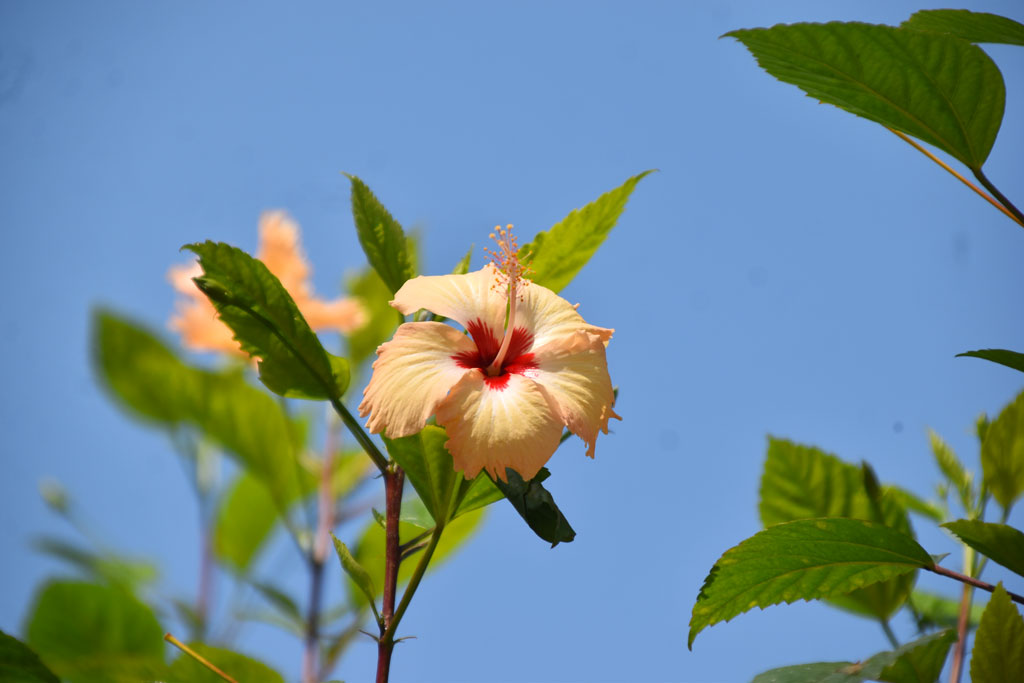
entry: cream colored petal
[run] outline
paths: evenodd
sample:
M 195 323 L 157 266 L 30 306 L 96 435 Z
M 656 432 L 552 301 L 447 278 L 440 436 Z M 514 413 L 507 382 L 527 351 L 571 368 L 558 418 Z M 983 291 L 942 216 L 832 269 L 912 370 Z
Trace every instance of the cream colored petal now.
M 360 416 L 369 418 L 366 425 L 371 433 L 383 433 L 391 439 L 417 433 L 434 412 L 437 405 L 467 372 L 479 372 L 458 366 L 453 358 L 457 353 L 474 353 L 475 347 L 471 339 L 449 325 L 433 322 L 401 324 L 392 340 L 377 348 L 378 357 L 373 366 L 373 373 L 359 408 Z
M 332 301 L 325 301 L 314 298 L 296 302 L 306 320 L 314 330 L 336 330 L 343 333 L 348 333 L 363 326 L 366 321 L 366 313 L 364 307 L 358 300 L 351 298 L 336 299 Z
M 168 280 L 176 291 L 191 298 L 199 300 L 206 300 L 206 298 L 198 288 L 192 278 L 201 276 L 203 272 L 202 268 L 196 260 L 188 264 L 183 264 L 175 265 L 168 269 L 167 276 Z
M 313 295 L 308 283 L 311 273 L 310 267 L 302 250 L 298 225 L 283 211 L 271 211 L 261 214 L 259 228 L 259 249 L 256 255 L 278 279 L 296 300 Z
M 575 307 L 549 289 L 533 283 L 529 283 L 521 290 L 519 305 L 517 309 L 516 327 L 523 327 L 534 336 L 533 348 L 538 348 L 556 339 L 571 335 L 580 330 L 584 330 L 597 335 L 606 343 L 611 337 L 614 330 L 597 327 L 589 324 L 580 316 Z
M 599 334 L 580 331 L 535 349 L 533 360 L 537 367 L 524 372 L 542 386 L 557 405 L 560 418 L 568 428 L 586 443 L 588 456 L 593 458 L 599 430 L 608 434 L 608 419 L 613 418 L 622 419 L 613 411 L 614 397 L 612 384 L 608 373 L 604 341 Z
M 505 324 L 506 292 L 495 285 L 497 272 L 491 264 L 480 270 L 462 275 L 420 276 L 407 281 L 399 290 L 390 304 L 406 316 L 422 308 L 456 321 L 468 329 L 471 322 L 479 320 L 491 327 L 492 331 L 500 341 Z
M 466 478 L 473 478 L 483 469 L 506 481 L 505 467 L 511 467 L 527 480 L 533 478 L 558 447 L 562 429 L 562 423 L 545 393 L 534 381 L 517 374 L 504 375 L 501 379 L 507 381 L 502 388 L 493 388 L 479 370 L 473 370 L 462 378 L 452 389 L 448 397 L 437 406 L 436 415 L 438 424 L 444 426 L 449 437 L 446 447 L 453 457 L 456 471 L 463 471 Z
M 192 350 L 226 352 L 247 356 L 233 338 L 230 328 L 220 321 L 212 304 L 205 298 L 188 302 L 180 301 L 175 315 L 169 320 L 169 327 L 181 335 L 183 346 Z

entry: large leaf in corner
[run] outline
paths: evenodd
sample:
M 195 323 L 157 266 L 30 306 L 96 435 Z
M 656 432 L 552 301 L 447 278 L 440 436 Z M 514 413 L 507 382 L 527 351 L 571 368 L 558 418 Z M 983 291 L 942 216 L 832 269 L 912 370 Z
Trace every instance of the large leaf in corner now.
M 815 517 L 844 517 L 877 522 L 913 536 L 909 519 L 898 492 L 894 494 L 883 486 L 881 498 L 873 501 L 864 484 L 864 474 L 861 468 L 814 447 L 797 444 L 788 440 L 769 437 L 767 453 L 761 482 L 759 508 L 762 524 L 767 527 L 784 522 Z M 861 615 L 877 619 L 887 619 L 901 607 L 910 593 L 916 575 L 911 571 L 831 599 L 834 605 Z
M 369 263 L 377 272 L 393 294 L 397 292 L 404 282 L 415 275 L 415 269 L 409 251 L 408 241 L 402 228 L 364 182 L 354 175 L 346 174 L 351 182 L 351 202 L 353 216 L 359 240 Z
M 24 644 L 12 636 L 0 631 L 0 680 L 16 683 L 59 683 L 59 679 L 41 662 L 37 654 Z
M 700 630 L 755 608 L 796 601 L 838 597 L 854 590 L 922 568 L 932 567 L 934 563 L 930 555 L 908 535 L 885 526 L 864 521 L 841 518 L 825 518 L 793 521 L 769 527 L 725 552 L 708 574 L 692 611 L 688 644 L 690 648 Z
M 300 312 L 295 302 L 280 282 L 262 262 L 239 249 L 224 243 L 206 242 L 187 245 L 183 247 L 196 253 L 204 273 L 194 280 L 200 290 L 209 298 L 219 313 L 220 319 L 232 329 L 235 338 L 246 352 L 259 359 L 260 380 L 272 391 L 286 397 L 316 399 L 339 399 L 349 384 L 349 369 L 346 361 L 327 352 Z
M 975 350 L 957 354 L 957 357 L 972 357 L 979 358 L 1024 372 L 1024 354 L 1008 350 L 996 349 L 984 349 L 980 350 Z
M 1005 89 L 1000 71 L 984 51 L 965 40 L 946 34 L 859 23 L 832 22 L 824 24 L 804 23 L 734 31 L 724 34 L 742 41 L 768 73 L 783 81 L 800 87 L 808 96 L 918 138 L 941 149 L 973 169 L 980 169 L 992 148 L 1004 111 Z
M 546 231 L 537 234 L 533 241 L 519 249 L 519 258 L 528 259 L 534 272 L 530 280 L 557 293 L 570 282 L 595 253 L 616 223 L 637 183 L 653 171 L 646 171 L 630 178 L 619 187 L 609 191 L 580 209 L 573 210 L 561 221 Z
M 917 11 L 907 20 L 902 23 L 900 27 L 951 34 L 973 43 L 1000 43 L 1024 46 L 1024 25 L 1008 18 L 993 14 L 966 10 L 939 9 Z
M 1024 620 L 1000 582 L 995 589 L 982 616 L 981 622 L 975 635 L 975 642 L 972 652 L 970 670 L 972 683 L 1001 683 L 1024 680 Z
M 159 678 L 164 666 L 163 629 L 150 609 L 121 588 L 69 581 L 51 581 L 39 590 L 27 626 L 27 642 L 57 675 L 74 682 L 111 682 L 149 680 Z
M 967 520 L 963 519 L 941 525 L 953 533 L 969 546 L 982 553 L 991 560 L 1024 577 L 1024 533 L 1017 529 L 1004 524 L 988 523 L 978 520 Z
M 554 547 L 561 542 L 571 542 L 575 537 L 575 532 L 554 501 L 550 493 L 542 486 L 542 482 L 550 476 L 549 471 L 543 467 L 533 479 L 526 481 L 513 469 L 506 468 L 507 483 L 496 479 L 495 484 L 536 534 Z

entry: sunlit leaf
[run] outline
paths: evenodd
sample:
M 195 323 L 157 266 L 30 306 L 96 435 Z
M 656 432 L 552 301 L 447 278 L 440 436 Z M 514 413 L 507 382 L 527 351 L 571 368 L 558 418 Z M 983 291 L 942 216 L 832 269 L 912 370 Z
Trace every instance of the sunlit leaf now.
M 816 448 L 770 437 L 761 482 L 759 508 L 762 522 L 766 527 L 798 519 L 825 517 L 843 517 L 878 522 L 913 536 L 907 513 L 901 503 L 904 497 L 883 486 L 878 493 L 880 497 L 873 501 L 866 490 L 863 469 Z M 886 619 L 898 610 L 910 593 L 915 577 L 912 571 L 829 600 L 837 606 L 863 616 Z
M 378 346 L 389 339 L 397 326 L 400 317 L 395 309 L 388 304 L 394 295 L 373 268 L 366 268 L 357 275 L 348 279 L 347 284 L 350 295 L 358 298 L 367 316 L 366 323 L 348 335 L 346 342 L 353 368 L 357 368 L 368 358 L 374 354 Z
M 397 292 L 404 282 L 415 275 L 413 263 L 408 252 L 408 241 L 402 228 L 362 180 L 353 175 L 345 174 L 351 182 L 351 200 L 353 216 L 359 240 L 369 263 L 377 272 L 393 294 Z
M 249 584 L 284 618 L 301 628 L 304 624 L 304 619 L 296 601 L 281 588 L 267 581 L 250 581 Z
M 479 475 L 471 480 L 461 479 L 460 488 L 456 498 L 456 511 L 452 514 L 453 518 L 493 503 L 504 498 L 504 494 L 497 487 L 491 479 L 485 475 Z
M 366 569 L 353 557 L 346 545 L 332 534 L 333 543 L 342 568 L 364 595 L 372 606 L 374 605 L 377 593 L 373 579 Z
M 27 642 L 54 673 L 73 682 L 135 681 L 159 676 L 164 666 L 162 628 L 151 610 L 123 589 L 118 587 L 67 581 L 51 581 L 41 588 L 31 609 L 27 629 Z
M 690 623 L 689 647 L 702 629 L 754 608 L 795 601 L 837 597 L 856 589 L 934 564 L 931 558 L 910 536 L 889 527 L 864 521 L 840 518 L 825 518 L 793 521 L 769 527 L 726 552 L 710 571 L 695 603 Z
M 910 512 L 914 512 L 935 522 L 942 522 L 946 517 L 943 508 L 931 501 L 925 500 L 911 491 L 895 485 L 890 484 L 885 487 L 885 493 L 896 503 Z
M 912 593 L 909 601 L 918 620 L 918 626 L 921 631 L 934 626 L 949 628 L 956 628 L 958 623 L 960 604 L 959 596 L 955 599 L 934 593 L 915 589 Z M 968 618 L 968 627 L 972 629 L 977 627 L 986 604 L 976 600 L 972 602 Z
M 555 503 L 552 496 L 540 483 L 551 475 L 546 468 L 542 468 L 534 478 L 525 482 L 520 475 L 510 468 L 506 468 L 507 483 L 496 479 L 495 484 L 536 534 L 554 547 L 561 542 L 572 542 L 576 535 L 568 521 Z
M 154 581 L 158 576 L 158 570 L 152 563 L 142 560 L 125 557 L 108 551 L 104 552 L 94 551 L 54 537 L 44 536 L 33 540 L 33 547 L 40 552 L 61 559 L 80 570 L 89 581 L 121 585 L 131 591 Z
M 972 476 L 953 450 L 935 431 L 929 430 L 930 445 L 936 462 L 947 481 L 957 492 L 963 510 L 971 510 L 974 504 L 974 493 L 972 485 Z
M 188 647 L 240 683 L 284 683 L 283 677 L 269 666 L 258 660 L 232 651 L 199 643 L 190 643 Z M 170 666 L 164 683 L 224 683 L 224 679 L 187 654 L 182 652 Z
M 203 274 L 195 280 L 197 286 L 211 301 L 217 310 L 221 320 L 231 328 L 242 349 L 259 359 L 260 380 L 272 391 L 286 397 L 317 399 L 338 399 L 344 392 L 350 382 L 347 361 L 328 353 L 303 317 L 291 296 L 263 263 L 239 249 L 226 244 L 208 241 L 184 246 L 198 255 Z
M 957 354 L 957 357 L 970 357 L 979 358 L 1024 372 L 1024 354 L 1012 351 L 999 349 L 984 349 L 982 350 L 968 351 L 963 353 Z
M 548 230 L 537 234 L 533 241 L 519 249 L 520 258 L 527 259 L 533 270 L 532 281 L 556 292 L 568 285 L 601 245 L 620 217 L 636 184 L 653 171 L 646 171 L 630 178 L 619 187 L 609 191 L 584 207 L 574 210 Z
M 1024 680 L 1024 621 L 1000 582 L 994 591 L 983 614 L 981 621 L 975 636 L 970 665 L 971 683 L 1001 683 Z
M 278 516 L 274 501 L 262 480 L 247 472 L 241 472 L 222 498 L 216 517 L 213 534 L 213 548 L 219 559 L 238 572 L 245 573 L 274 529 Z
M 989 523 L 977 520 L 958 520 L 943 525 L 968 545 L 997 563 L 1024 577 L 1024 532 L 1004 524 Z
M 985 52 L 971 43 L 950 35 L 869 24 L 832 22 L 825 24 L 805 23 L 734 31 L 724 34 L 740 40 L 772 76 L 801 88 L 808 96 L 921 139 L 951 154 L 972 169 L 979 169 L 987 158 L 1000 126 L 1004 108 L 1005 90 L 1001 73 Z
M 901 24 L 901 27 L 951 34 L 973 43 L 1001 43 L 1015 45 L 1024 45 L 1024 25 L 1008 18 L 993 14 L 966 10 L 940 9 L 938 10 L 922 10 L 915 13 L 907 20 Z
M 0 680 L 12 683 L 59 683 L 59 679 L 41 662 L 38 656 L 27 646 L 17 639 L 0 630 Z
M 981 452 L 981 461 L 985 482 L 995 499 L 1005 508 L 1009 508 L 1024 492 L 1024 391 L 1014 401 L 1007 405 L 987 429 Z
M 443 524 L 447 519 L 453 492 L 458 477 L 454 470 L 453 459 L 445 447 L 448 438 L 444 428 L 428 425 L 417 434 L 397 439 L 383 438 L 389 454 L 405 471 L 407 479 L 413 486 L 429 512 L 436 522 Z

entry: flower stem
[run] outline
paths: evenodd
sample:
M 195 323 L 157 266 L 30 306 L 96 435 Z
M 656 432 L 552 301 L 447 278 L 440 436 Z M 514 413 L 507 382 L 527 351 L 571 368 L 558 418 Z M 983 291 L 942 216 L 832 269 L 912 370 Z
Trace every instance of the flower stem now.
M 363 449 L 382 473 L 387 475 L 388 465 L 388 461 L 369 437 L 353 416 L 339 399 L 331 398 L 331 404 L 337 413 L 342 419 L 344 423 Z
M 237 681 L 217 667 L 208 660 L 187 646 L 170 633 L 166 633 L 164 637 L 165 640 L 178 648 L 215 674 L 224 680 L 230 683 L 237 683 Z
M 388 635 L 395 614 L 395 600 L 397 589 L 398 573 L 401 560 L 401 552 L 399 534 L 399 524 L 404 476 L 404 471 L 395 463 L 388 465 L 384 473 L 385 483 L 385 572 L 380 623 L 381 635 L 378 641 L 378 658 L 376 683 L 387 683 L 390 670 L 390 662 L 394 644 L 393 637 Z
M 985 175 L 980 168 L 976 169 L 972 169 L 973 174 L 982 184 L 1013 216 L 1016 221 L 1024 228 L 1024 214 L 1004 195 L 991 182 Z

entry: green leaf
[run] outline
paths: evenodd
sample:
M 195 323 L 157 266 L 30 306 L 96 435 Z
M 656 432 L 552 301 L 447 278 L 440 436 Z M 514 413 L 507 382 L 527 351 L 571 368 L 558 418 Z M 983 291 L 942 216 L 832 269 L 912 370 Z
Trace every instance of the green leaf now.
M 1014 528 L 1004 524 L 988 523 L 976 520 L 959 520 L 940 525 L 948 529 L 968 545 L 997 563 L 1024 577 L 1024 533 Z
M 909 602 L 918 621 L 919 631 L 936 626 L 956 629 L 960 610 L 960 600 L 921 590 L 913 590 Z M 977 627 L 986 604 L 973 601 L 968 618 L 968 627 L 972 629 Z
M 7 681 L 11 683 L 59 683 L 59 679 L 42 663 L 37 654 L 17 639 L 0 630 L 0 680 Z
M 158 570 L 151 562 L 121 556 L 110 552 L 96 552 L 53 537 L 44 536 L 33 540 L 33 546 L 37 551 L 63 560 L 83 572 L 86 578 L 97 583 L 107 583 L 121 586 L 131 591 L 155 581 L 158 577 Z
M 452 457 L 445 448 L 448 438 L 444 428 L 428 425 L 417 434 L 397 439 L 383 438 L 389 454 L 405 471 L 407 477 L 435 521 L 442 524 L 448 519 L 452 494 L 457 480 Z
M 282 589 L 268 582 L 256 581 L 250 581 L 249 584 L 286 620 L 297 626 L 300 633 L 304 627 L 305 620 L 295 600 Z
M 485 510 L 478 510 L 447 522 L 427 571 L 433 570 L 451 556 L 477 531 L 484 517 Z M 385 529 L 375 521 L 370 521 L 365 528 L 356 545 L 354 555 L 357 560 L 371 576 L 384 577 L 385 555 Z M 400 542 L 405 543 L 414 538 L 422 536 L 424 529 L 402 521 L 399 526 Z M 418 557 L 414 555 L 401 563 L 399 571 L 399 583 L 404 584 L 410 577 L 416 566 Z M 379 592 L 381 584 L 377 584 Z
M 511 468 L 506 468 L 507 483 L 500 480 L 494 482 L 520 515 L 540 538 L 550 543 L 552 548 L 562 542 L 572 542 L 575 537 L 575 532 L 554 501 L 552 495 L 540 484 L 551 475 L 546 468 L 542 468 L 534 478 L 525 482 L 520 475 Z
M 414 276 L 415 272 L 408 248 L 408 241 L 402 228 L 362 180 L 353 175 L 345 174 L 351 182 L 351 200 L 353 216 L 358 237 L 368 261 L 388 287 L 392 293 L 397 292 L 404 282 Z
M 993 592 L 976 633 L 971 659 L 970 670 L 972 683 L 1001 683 L 1024 680 L 1024 620 L 1000 583 Z
M 884 488 L 886 493 L 898 505 L 906 509 L 910 512 L 914 512 L 935 522 L 940 523 L 945 519 L 945 514 L 942 508 L 935 503 L 923 499 L 911 491 L 895 485 L 888 485 Z
M 868 680 L 878 680 L 890 683 L 934 683 L 937 679 L 951 644 L 956 641 L 955 631 L 949 630 L 928 635 L 902 646 L 896 650 L 879 653 L 862 662 L 824 662 L 783 667 L 765 672 L 755 677 L 752 683 L 857 683 Z
M 503 493 L 487 475 L 479 475 L 471 480 L 461 479 L 460 488 L 456 498 L 456 509 L 452 516 L 454 518 L 466 513 L 491 504 L 504 498 Z
M 240 683 L 284 683 L 283 676 L 259 660 L 228 650 L 199 643 L 190 643 L 189 647 Z M 165 679 L 165 683 L 223 683 L 223 679 L 187 654 L 182 652 L 173 662 Z
M 972 476 L 961 462 L 951 447 L 933 430 L 929 430 L 930 445 L 937 464 L 948 482 L 956 489 L 961 505 L 965 511 L 973 508 L 974 502 L 974 492 L 972 486 Z
M 785 82 L 797 85 L 810 97 L 910 135 L 942 149 L 972 169 L 980 169 L 989 154 L 1000 125 L 1004 109 L 1005 89 L 1000 71 L 983 50 L 955 36 L 869 24 L 834 22 L 825 24 L 796 24 L 734 31 L 724 34 L 742 41 L 768 73 Z
M 152 611 L 122 588 L 69 581 L 51 581 L 41 588 L 35 599 L 27 627 L 27 642 L 58 676 L 75 682 L 128 681 L 157 678 L 163 667 L 163 631 Z
M 194 280 L 200 290 L 211 300 L 218 312 L 221 320 L 231 328 L 242 349 L 259 360 L 260 379 L 272 391 L 286 397 L 314 399 L 339 399 L 349 384 L 348 362 L 328 353 L 303 317 L 291 296 L 263 263 L 239 249 L 226 244 L 208 241 L 183 247 L 196 253 L 204 273 Z
M 1024 354 L 1012 351 L 999 349 L 984 349 L 960 353 L 955 357 L 971 357 L 984 359 L 1019 371 L 1024 372 Z
M 997 418 L 988 427 L 981 450 L 981 460 L 985 483 L 997 501 L 1007 510 L 1024 492 L 1024 391 L 1016 399 L 1005 407 Z
M 922 10 L 915 13 L 907 20 L 902 23 L 900 27 L 950 34 L 973 43 L 1000 43 L 1024 46 L 1024 25 L 1008 18 L 993 14 L 965 10 L 942 9 L 938 10 Z
M 275 528 L 278 516 L 273 498 L 262 480 L 250 473 L 242 471 L 221 499 L 213 530 L 213 548 L 217 557 L 230 568 L 241 574 L 246 573 Z
M 780 523 L 801 519 L 825 517 L 842 517 L 872 521 L 884 524 L 912 536 L 913 532 L 906 511 L 901 503 L 904 497 L 883 487 L 877 500 L 871 499 L 865 486 L 865 473 L 863 468 L 844 462 L 835 456 L 814 447 L 797 444 L 788 440 L 769 437 L 767 453 L 761 482 L 759 508 L 762 523 L 767 527 Z M 886 620 L 899 609 L 909 594 L 915 579 L 914 573 L 907 573 L 831 599 L 834 605 L 863 616 Z
M 368 572 L 352 555 L 346 545 L 342 542 L 332 533 L 335 550 L 343 569 L 367 599 L 376 613 L 375 600 L 377 593 L 372 577 Z
M 769 527 L 726 552 L 709 572 L 693 608 L 688 644 L 691 648 L 696 635 L 705 628 L 754 608 L 797 601 L 836 597 L 877 582 L 933 565 L 931 557 L 913 538 L 889 527 L 864 521 L 840 518 L 825 518 L 793 521 Z
M 452 274 L 468 274 L 473 250 L 472 245 L 465 255 L 456 265 L 452 271 Z
M 628 179 L 619 187 L 607 192 L 582 208 L 574 210 L 558 223 L 545 232 L 538 233 L 532 242 L 519 249 L 519 257 L 529 263 L 534 272 L 531 278 L 533 282 L 558 292 L 570 282 L 595 253 L 616 223 L 637 183 L 653 171 L 648 170 Z

